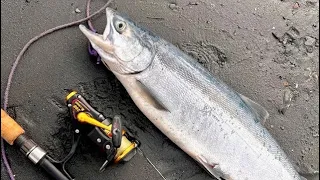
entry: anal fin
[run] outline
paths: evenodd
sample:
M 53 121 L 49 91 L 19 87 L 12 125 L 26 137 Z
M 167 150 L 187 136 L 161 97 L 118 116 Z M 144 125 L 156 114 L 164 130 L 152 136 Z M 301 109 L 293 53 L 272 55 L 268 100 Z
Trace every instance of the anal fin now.
M 218 166 L 219 166 L 218 164 L 210 163 L 203 157 L 204 156 L 199 155 L 195 158 L 197 158 L 197 160 L 204 169 L 210 174 L 219 180 L 224 180 L 224 174 L 220 171 Z

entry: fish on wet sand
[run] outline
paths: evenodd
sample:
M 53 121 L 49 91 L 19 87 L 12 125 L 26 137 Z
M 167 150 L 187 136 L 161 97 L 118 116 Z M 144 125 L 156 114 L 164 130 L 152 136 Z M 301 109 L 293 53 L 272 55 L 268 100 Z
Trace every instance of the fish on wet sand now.
M 152 123 L 185 152 L 204 167 L 208 172 L 218 179 L 226 179 L 269 180 L 273 179 L 282 180 L 304 179 L 296 171 L 284 152 L 261 123 L 268 117 L 267 111 L 257 103 L 236 92 L 215 77 L 195 60 L 170 43 L 146 30 L 127 18 L 110 8 L 106 8 L 107 22 L 103 35 L 92 32 L 82 25 L 78 26 L 89 40 L 94 48 L 100 55 L 104 64 L 111 70 L 123 85 L 137 106 Z

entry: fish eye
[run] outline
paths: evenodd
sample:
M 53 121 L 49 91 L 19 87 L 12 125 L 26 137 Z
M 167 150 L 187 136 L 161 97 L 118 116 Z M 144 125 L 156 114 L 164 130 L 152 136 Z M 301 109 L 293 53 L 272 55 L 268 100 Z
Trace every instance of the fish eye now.
M 115 24 L 115 29 L 120 33 L 121 33 L 125 30 L 126 26 L 126 23 L 122 21 L 116 21 Z

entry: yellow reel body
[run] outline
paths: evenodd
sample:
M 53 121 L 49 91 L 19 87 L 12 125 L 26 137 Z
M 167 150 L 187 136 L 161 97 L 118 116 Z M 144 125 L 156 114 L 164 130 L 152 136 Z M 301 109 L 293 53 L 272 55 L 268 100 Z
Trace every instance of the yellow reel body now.
M 88 136 L 98 145 L 102 147 L 107 153 L 109 149 L 114 147 L 115 151 L 109 151 L 113 153 L 113 163 L 117 163 L 123 161 L 129 161 L 136 153 L 136 149 L 140 143 L 123 130 L 119 131 L 117 136 L 115 136 L 118 129 L 122 129 L 121 127 L 115 128 L 116 125 L 112 124 L 109 119 L 106 118 L 92 107 L 89 104 L 82 96 L 75 91 L 71 91 L 66 97 L 66 99 L 71 114 L 74 119 L 83 124 L 85 123 L 92 126 L 96 127 Z M 113 146 L 116 141 L 112 138 L 117 138 L 119 142 L 119 147 Z M 107 159 L 106 163 L 104 163 L 100 169 L 105 167 L 109 163 L 110 159 Z M 104 133 L 105 137 L 101 135 L 101 132 Z M 100 133 L 100 137 L 98 137 Z

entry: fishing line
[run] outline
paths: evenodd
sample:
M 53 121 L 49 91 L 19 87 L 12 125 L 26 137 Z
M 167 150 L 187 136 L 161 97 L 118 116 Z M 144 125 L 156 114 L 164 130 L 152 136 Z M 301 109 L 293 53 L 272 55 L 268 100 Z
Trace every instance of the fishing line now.
M 91 19 L 93 17 L 102 12 L 112 1 L 113 0 L 108 0 L 106 4 L 101 8 L 97 11 L 95 12 L 91 15 L 85 18 L 65 24 L 57 26 L 48 30 L 47 30 L 31 39 L 23 48 L 18 55 L 11 68 L 8 79 L 6 87 L 4 94 L 4 99 L 3 108 L 6 112 L 7 110 L 9 98 L 9 94 L 12 82 L 13 77 L 20 60 L 29 47 L 35 42 L 41 38 L 54 32 L 62 29 L 76 25 L 77 25 Z M 1 153 L 4 164 L 11 180 L 15 180 L 13 173 L 6 156 L 5 151 L 4 142 L 2 138 L 1 139 Z M 88 0 L 87 7 L 88 8 L 90 3 L 90 0 Z M 92 25 L 90 21 L 91 27 Z M 88 9 L 86 10 L 89 11 Z
M 163 175 L 156 167 L 150 160 L 143 152 L 138 146 L 137 149 L 138 153 L 144 157 L 145 157 L 145 158 L 148 162 L 158 173 L 164 180 L 166 180 L 166 179 Z
M 88 42 L 88 50 L 89 54 L 97 58 L 96 60 L 96 64 L 100 64 L 101 60 L 101 58 L 97 52 L 92 46 L 90 42 Z M 90 16 L 90 1 L 92 0 L 88 0 L 87 2 L 86 15 L 87 17 Z M 88 25 L 90 30 L 96 33 L 97 32 L 93 26 L 91 21 L 89 18 L 88 23 Z

